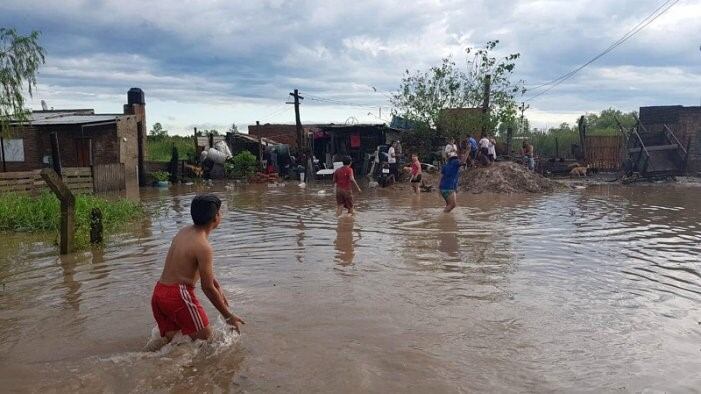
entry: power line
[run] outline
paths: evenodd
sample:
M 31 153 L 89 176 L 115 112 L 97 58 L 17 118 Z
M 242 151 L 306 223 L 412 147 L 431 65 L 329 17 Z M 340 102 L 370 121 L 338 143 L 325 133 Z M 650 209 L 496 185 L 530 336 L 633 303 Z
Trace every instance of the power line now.
M 577 73 L 583 69 L 619 46 L 642 30 L 678 3 L 681 0 L 667 0 L 650 14 L 629 31 L 603 51 L 596 56 L 580 66 L 569 72 L 555 79 L 535 87 L 531 90 L 536 90 L 545 86 L 552 85 L 546 89 L 525 99 L 524 101 L 530 101 L 546 93 L 565 81 L 572 78 Z
M 316 96 L 311 96 L 307 94 L 306 97 L 310 100 L 332 104 L 347 106 L 366 108 L 372 109 L 376 109 L 379 107 L 389 108 L 389 107 L 378 105 L 352 103 L 334 99 L 318 97 Z

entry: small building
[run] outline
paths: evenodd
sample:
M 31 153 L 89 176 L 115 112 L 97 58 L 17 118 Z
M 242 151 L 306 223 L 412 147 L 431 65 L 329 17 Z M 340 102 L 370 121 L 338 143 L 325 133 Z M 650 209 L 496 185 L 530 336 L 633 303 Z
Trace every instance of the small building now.
M 701 106 L 693 106 L 687 107 L 679 105 L 672 106 L 656 106 L 640 107 L 639 117 L 642 124 L 649 133 L 659 133 L 663 131 L 665 125 L 669 127 L 684 148 L 688 145 L 688 156 L 687 169 L 692 172 L 701 172 Z
M 363 177 L 367 172 L 367 167 L 370 159 L 379 146 L 388 144 L 401 138 L 401 130 L 389 127 L 385 124 L 365 124 L 343 125 L 327 124 L 329 125 L 317 125 L 312 128 L 313 136 L 313 154 L 329 167 L 331 166 L 335 156 L 350 156 L 357 174 Z
M 124 185 L 118 185 L 120 189 L 138 185 L 139 176 L 143 173 L 143 159 L 145 155 L 145 113 L 142 89 L 130 89 L 123 114 L 97 114 L 91 109 L 44 110 L 31 112 L 29 124 L 12 124 L 9 136 L 1 139 L 2 149 L 0 170 L 4 172 L 31 171 L 52 165 L 52 149 L 51 136 L 54 132 L 57 137 L 60 163 L 62 167 L 86 167 L 116 165 L 111 167 L 121 169 L 120 178 L 124 179 Z

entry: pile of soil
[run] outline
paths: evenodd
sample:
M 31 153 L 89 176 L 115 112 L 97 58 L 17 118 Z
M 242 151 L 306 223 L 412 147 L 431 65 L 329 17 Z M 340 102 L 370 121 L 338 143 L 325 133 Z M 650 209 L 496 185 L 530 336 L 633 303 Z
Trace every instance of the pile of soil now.
M 541 193 L 567 189 L 562 183 L 546 178 L 539 174 L 528 171 L 525 166 L 511 162 L 498 162 L 486 167 L 472 167 L 461 169 L 459 187 L 460 191 L 476 193 Z M 424 179 L 425 183 L 432 185 L 437 189 L 441 174 L 425 174 Z

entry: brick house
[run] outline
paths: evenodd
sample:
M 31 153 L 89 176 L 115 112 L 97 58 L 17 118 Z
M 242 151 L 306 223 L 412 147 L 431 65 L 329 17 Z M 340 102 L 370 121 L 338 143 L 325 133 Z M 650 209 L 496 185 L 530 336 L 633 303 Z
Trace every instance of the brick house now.
M 56 133 L 58 141 L 59 155 L 62 167 L 87 167 L 96 165 L 120 163 L 124 165 L 124 177 L 127 184 L 137 183 L 145 151 L 145 117 L 143 94 L 140 89 L 131 89 L 129 95 L 129 103 L 124 106 L 124 114 L 96 114 L 90 109 L 33 111 L 30 116 L 30 123 L 25 125 L 12 124 L 10 133 L 0 141 L 2 145 L 0 161 L 0 171 L 7 172 L 36 170 L 50 165 L 51 157 L 51 134 Z
M 640 107 L 640 121 L 649 132 L 659 132 L 663 130 L 664 125 L 668 126 L 680 141 L 682 145 L 689 144 L 688 170 L 692 172 L 701 172 L 701 106 L 696 106 L 686 107 L 679 105 L 674 106 L 656 106 Z

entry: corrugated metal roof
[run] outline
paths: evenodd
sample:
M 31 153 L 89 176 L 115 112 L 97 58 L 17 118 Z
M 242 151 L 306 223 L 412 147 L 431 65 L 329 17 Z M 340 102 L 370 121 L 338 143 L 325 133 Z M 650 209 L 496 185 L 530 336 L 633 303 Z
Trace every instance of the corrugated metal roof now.
M 81 109 L 79 110 L 64 110 L 42 111 L 35 111 L 30 114 L 29 118 L 31 125 L 37 126 L 48 125 L 63 125 L 86 124 L 111 122 L 115 121 L 120 117 L 126 115 L 110 114 L 94 114 L 94 111 L 90 109 Z
M 63 125 L 78 124 L 99 123 L 103 122 L 116 121 L 119 116 L 111 115 L 66 115 L 68 116 L 54 117 L 49 117 L 33 120 L 32 119 L 31 124 L 36 126 L 47 125 Z

